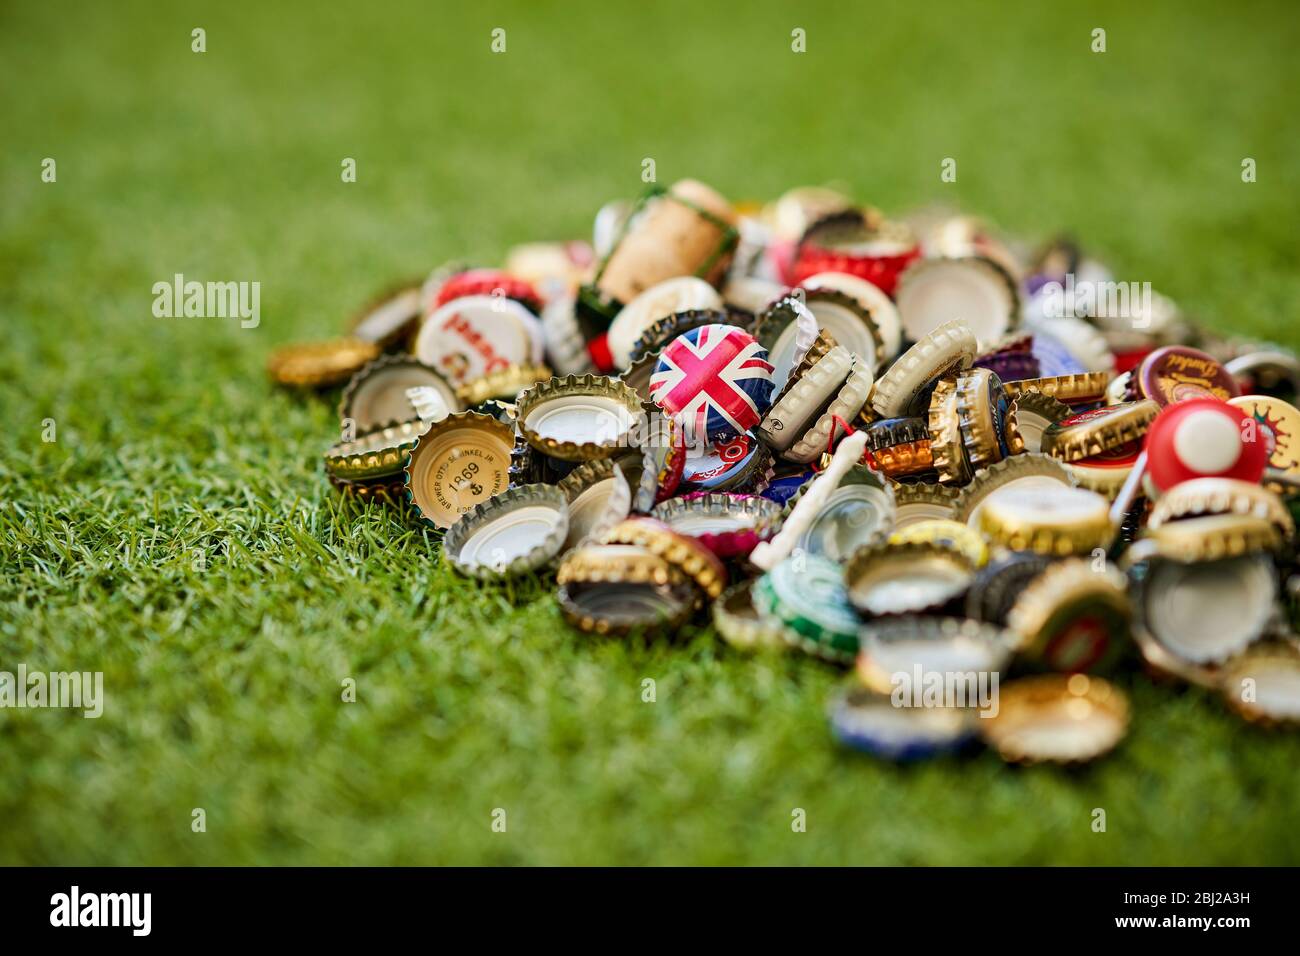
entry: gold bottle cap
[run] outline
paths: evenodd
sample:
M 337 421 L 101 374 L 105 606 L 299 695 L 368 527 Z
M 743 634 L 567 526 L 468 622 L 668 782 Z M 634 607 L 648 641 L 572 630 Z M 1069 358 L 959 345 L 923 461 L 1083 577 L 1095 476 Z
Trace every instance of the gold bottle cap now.
M 979 352 L 975 334 L 968 325 L 956 319 L 937 327 L 900 356 L 877 381 L 872 395 L 872 406 L 881 418 L 906 416 L 921 413 L 912 410 L 931 382 L 938 378 L 953 375 L 970 367 Z
M 401 474 L 414 446 L 430 424 L 417 420 L 398 423 L 389 423 L 359 434 L 355 440 L 336 443 L 325 452 L 325 467 L 331 476 L 353 481 L 381 478 Z
M 1079 405 L 1103 400 L 1111 377 L 1109 372 L 1088 372 L 1076 374 L 1010 381 L 1002 383 L 1009 397 L 1014 398 L 1029 391 L 1036 391 L 1057 399 L 1067 405 Z
M 742 650 L 783 649 L 791 642 L 776 619 L 762 617 L 754 606 L 752 596 L 753 580 L 746 580 L 729 588 L 712 606 L 713 621 L 719 633 L 729 644 Z
M 1141 452 L 1141 445 L 1137 442 L 1117 448 L 1107 453 L 1062 463 L 1080 487 L 1103 495 L 1113 502 L 1117 499 L 1137 462 Z
M 344 383 L 369 362 L 378 357 L 381 351 L 379 344 L 355 338 L 344 338 L 324 342 L 291 344 L 278 349 L 268 358 L 267 369 L 271 378 L 279 384 L 292 387 L 323 388 Z
M 807 433 L 821 409 L 829 403 L 845 385 L 853 370 L 853 358 L 850 352 L 842 346 L 836 346 L 803 373 L 802 377 L 797 381 L 773 403 L 754 432 L 776 451 L 786 452 Z
M 1263 519 L 1271 523 L 1284 538 L 1291 538 L 1295 532 L 1294 520 L 1288 508 L 1276 494 L 1257 484 L 1229 478 L 1207 477 L 1181 482 L 1162 494 L 1149 515 L 1147 525 L 1151 529 L 1157 529 L 1173 521 L 1209 515 L 1237 515 Z
M 1020 649 L 1026 657 L 1051 670 L 1069 672 L 1098 670 L 1113 664 L 1120 654 L 1128 633 L 1130 611 L 1124 575 L 1109 565 L 1097 571 L 1091 559 L 1073 558 L 1052 563 L 1025 586 L 1008 613 L 1007 626 L 1020 637 Z
M 976 569 L 982 567 L 988 562 L 989 552 L 986 540 L 980 533 L 966 524 L 952 519 L 925 519 L 913 523 L 903 529 L 894 531 L 887 540 L 892 544 L 900 544 L 916 542 L 933 544 L 962 553 Z
M 617 544 L 587 544 L 569 551 L 560 563 L 557 573 L 557 583 L 563 585 L 575 583 L 600 584 L 632 583 L 664 586 L 685 584 L 689 581 L 680 570 L 646 548 L 633 545 Z
M 1049 426 L 1042 436 L 1042 451 L 1067 462 L 1107 453 L 1141 440 L 1150 424 L 1160 411 L 1160 405 L 1148 399 L 1098 408 L 1073 415 Z
M 554 486 L 533 484 L 510 488 L 470 508 L 447 530 L 443 543 L 443 557 L 458 571 L 464 575 L 486 580 L 508 577 L 539 570 L 552 562 L 558 555 L 567 536 L 569 519 L 567 502 L 562 492 Z
M 955 493 L 953 517 L 978 529 L 979 513 L 984 501 L 996 492 L 1013 485 L 1017 488 L 1065 486 L 1074 488 L 1078 483 L 1059 461 L 1038 453 L 1027 452 L 1010 457 L 977 472 L 969 484 Z
M 993 372 L 983 367 L 965 371 L 957 377 L 955 385 L 955 409 L 966 460 L 972 470 L 985 467 L 1002 459 L 1002 441 L 1003 423 L 1001 406 L 1006 404 L 1000 378 Z
M 1032 390 L 1016 396 L 1009 405 L 1005 419 L 1005 434 L 1008 448 L 1012 455 L 1042 451 L 1043 436 L 1049 426 L 1071 415 L 1070 407 L 1054 398 Z
M 1290 645 L 1272 644 L 1255 648 L 1226 664 L 1220 673 L 1221 691 L 1228 704 L 1246 719 L 1267 726 L 1294 725 L 1300 722 L 1300 652 Z
M 689 619 L 696 606 L 699 591 L 691 584 L 671 585 L 631 582 L 572 582 L 558 586 L 557 597 L 563 617 L 574 627 L 584 632 L 601 635 L 645 634 L 676 630 Z
M 412 450 L 406 468 L 407 495 L 422 519 L 439 528 L 448 529 L 464 512 L 508 488 L 513 434 L 511 428 L 491 416 L 470 412 L 452 415 L 431 425 Z
M 1001 686 L 998 715 L 979 722 L 983 737 L 1008 761 L 1073 763 L 1089 761 L 1110 751 L 1124 738 L 1129 722 L 1129 706 L 1125 695 L 1107 681 L 1079 673 L 1068 675 L 1045 675 L 1016 680 Z
M 974 577 L 975 566 L 963 551 L 931 541 L 909 541 L 900 543 L 885 542 L 861 548 L 854 552 L 845 568 L 844 578 L 849 600 L 862 615 L 877 616 L 924 613 L 941 607 L 966 591 Z
M 516 418 L 520 430 L 532 446 L 550 457 L 568 461 L 582 461 L 609 456 L 621 448 L 628 447 L 632 430 L 644 427 L 645 417 L 640 398 L 632 388 L 620 381 L 609 377 L 588 374 L 552 379 L 532 386 L 519 395 L 516 405 Z
M 637 545 L 648 549 L 682 571 L 711 598 L 718 598 L 727 584 L 727 570 L 715 555 L 695 540 L 675 532 L 659 521 L 650 518 L 634 517 L 619 523 L 604 536 L 604 543 Z
M 1177 561 L 1188 562 L 1209 561 L 1266 551 L 1274 551 L 1281 545 L 1281 537 L 1275 525 L 1262 518 L 1232 514 L 1221 514 L 1167 521 L 1156 528 L 1149 528 L 1145 537 L 1137 543 L 1150 541 L 1158 554 Z
M 866 407 L 873 379 L 869 361 L 855 355 L 851 359 L 851 371 L 831 402 L 813 424 L 781 457 L 787 460 L 804 463 L 811 462 L 830 448 L 832 436 L 843 437 L 844 433 L 841 423 L 848 423 Z
M 1014 551 L 1028 550 L 1043 554 L 1063 556 L 1091 553 L 1095 549 L 1108 547 L 1116 534 L 1109 517 L 1109 502 L 1098 493 L 1050 482 L 1031 486 L 1017 485 L 1013 490 L 1004 486 L 983 500 L 978 516 L 979 529 L 994 542 Z
M 889 484 L 895 499 L 894 529 L 903 529 L 919 522 L 935 519 L 952 519 L 955 515 L 955 506 L 958 499 L 958 489 L 931 482 L 897 482 L 891 480 Z
M 928 426 L 931 437 L 931 453 L 940 481 L 945 484 L 963 485 L 971 479 L 971 468 L 967 459 L 958 416 L 956 378 L 949 377 L 938 380 L 930 399 L 928 418 Z
M 551 370 L 544 364 L 525 363 L 497 369 L 482 376 L 465 381 L 456 388 L 457 397 L 464 405 L 475 406 L 492 399 L 515 400 L 520 391 L 540 382 L 548 380 L 552 375 Z
M 388 505 L 397 505 L 404 502 L 404 483 L 400 475 L 366 481 L 351 481 L 329 475 L 330 483 L 347 496 L 353 497 L 363 502 L 373 501 Z
M 387 355 L 370 362 L 353 376 L 341 396 L 339 414 L 342 420 L 352 419 L 359 430 L 367 430 L 388 422 L 409 420 L 413 414 L 413 406 L 407 392 L 410 388 L 432 387 L 442 399 L 449 412 L 458 412 L 466 410 L 454 388 L 441 374 L 408 355 Z

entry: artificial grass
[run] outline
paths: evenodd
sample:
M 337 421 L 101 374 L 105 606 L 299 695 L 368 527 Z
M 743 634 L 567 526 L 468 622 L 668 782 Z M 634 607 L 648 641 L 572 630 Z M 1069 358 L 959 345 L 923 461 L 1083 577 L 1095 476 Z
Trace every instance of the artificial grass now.
M 1067 226 L 1125 280 L 1150 281 L 1210 326 L 1300 345 L 1292 320 L 1300 295 L 1293 227 L 1300 210 L 1293 5 L 1009 5 L 691 4 L 346 5 L 21 3 L 0 10 L 4 127 L 0 245 L 4 432 L 0 477 L 0 668 L 104 670 L 107 706 L 97 722 L 59 710 L 0 711 L 0 863 L 933 863 L 1296 863 L 1300 737 L 1250 729 L 1207 694 L 1122 678 L 1134 699 L 1133 732 L 1117 754 L 1085 770 L 1006 768 L 990 753 L 897 769 L 835 748 L 822 709 L 841 674 L 809 658 L 740 655 L 703 627 L 654 644 L 591 640 L 564 626 L 545 580 L 486 587 L 458 579 L 438 561 L 433 539 L 392 512 L 343 502 L 326 484 L 318 456 L 337 428 L 332 404 L 271 389 L 261 366 L 275 344 L 337 333 L 351 310 L 383 286 L 455 256 L 492 263 L 515 241 L 583 235 L 602 201 L 639 193 L 643 158 L 654 158 L 660 182 L 698 176 L 734 199 L 772 197 L 792 185 L 834 180 L 889 212 L 941 201 L 1033 238 Z M 261 281 L 262 323 L 153 317 L 151 285 L 180 272 L 193 279 Z M 958 159 L 957 183 L 939 182 L 942 158 Z M 358 182 L 340 182 L 342 158 L 358 159 Z M 507 53 L 489 52 L 492 28 L 507 29 Z M 207 29 L 207 53 L 191 53 L 191 29 Z M 1094 27 L 1107 29 L 1107 53 L 1089 52 Z M 42 158 L 57 159 L 57 183 L 40 181 Z M 793 28 L 807 31 L 807 54 L 790 52 Z M 1258 182 L 1241 182 L 1242 158 L 1257 160 Z M 807 832 L 791 832 L 791 809 L 806 810 Z M 206 810 L 207 832 L 191 832 L 192 809 Z M 356 679 L 357 702 L 341 701 L 343 679 Z M 1093 832 L 1093 808 L 1107 810 L 1107 832 Z M 56 420 L 57 442 L 41 442 L 44 419 Z M 506 809 L 507 832 L 492 831 L 494 808 Z M 644 679 L 657 681 L 657 701 L 642 702 Z

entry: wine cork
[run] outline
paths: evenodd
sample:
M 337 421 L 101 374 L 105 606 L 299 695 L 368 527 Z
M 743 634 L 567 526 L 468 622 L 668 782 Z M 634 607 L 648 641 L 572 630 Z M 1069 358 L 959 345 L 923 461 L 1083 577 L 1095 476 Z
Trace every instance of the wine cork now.
M 664 280 L 678 276 L 698 274 L 715 285 L 720 280 L 728 264 L 735 234 L 719 223 L 734 227 L 737 218 L 728 201 L 706 185 L 693 180 L 683 180 L 674 184 L 667 193 L 649 201 L 611 253 L 596 283 L 602 295 L 625 305 L 647 289 Z

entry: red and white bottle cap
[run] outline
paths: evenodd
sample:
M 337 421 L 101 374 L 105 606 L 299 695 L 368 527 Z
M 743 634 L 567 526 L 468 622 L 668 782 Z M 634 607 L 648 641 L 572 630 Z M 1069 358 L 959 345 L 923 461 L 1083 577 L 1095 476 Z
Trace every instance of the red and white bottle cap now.
M 1252 432 L 1246 424 L 1251 418 L 1241 410 L 1217 399 L 1203 398 L 1182 401 L 1167 406 L 1151 424 L 1146 435 L 1147 477 L 1156 490 L 1164 491 L 1184 481 L 1205 477 L 1225 477 L 1256 483 L 1261 480 L 1268 462 L 1267 442 L 1246 440 Z

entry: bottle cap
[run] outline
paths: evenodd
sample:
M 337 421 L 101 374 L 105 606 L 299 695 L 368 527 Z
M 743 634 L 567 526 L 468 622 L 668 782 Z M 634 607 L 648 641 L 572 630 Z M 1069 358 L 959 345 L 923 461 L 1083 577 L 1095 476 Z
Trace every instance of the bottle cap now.
M 995 347 L 980 354 L 973 362 L 973 367 L 986 368 L 996 373 L 1001 380 L 1015 380 L 1039 377 L 1041 373 L 1041 365 L 1031 351 L 1032 336 L 1012 335 L 1005 339 Z
M 1088 554 L 1097 548 L 1108 549 L 1115 532 L 1109 517 L 1109 504 L 1105 498 L 1093 492 L 1056 483 L 1009 488 L 1005 486 L 984 498 L 978 514 L 979 529 L 994 542 L 1014 551 L 1026 550 L 1056 555 Z
M 469 406 L 478 406 L 492 400 L 506 400 L 513 402 L 522 390 L 552 377 L 551 369 L 544 365 L 534 364 L 525 364 L 498 369 L 483 376 L 466 381 L 456 387 L 456 394 L 461 402 Z
M 1095 326 L 1081 318 L 1066 314 L 1052 317 L 1036 315 L 1026 317 L 1026 327 L 1033 334 L 1061 344 L 1077 362 L 1081 371 L 1103 372 L 1113 375 L 1116 367 L 1116 358 L 1105 337 Z
M 877 380 L 872 399 L 872 406 L 880 417 L 887 418 L 918 414 L 922 398 L 928 398 L 928 388 L 934 380 L 969 368 L 978 352 L 975 335 L 964 322 L 954 320 L 938 327 L 914 344 Z
M 599 539 L 613 527 L 629 515 L 632 505 L 632 490 L 621 470 L 612 458 L 583 462 L 557 482 L 568 503 L 569 513 L 569 532 L 564 544 L 566 550 Z
M 1056 560 L 1048 556 L 1027 552 L 1003 552 L 978 572 L 967 593 L 965 611 L 967 617 L 995 624 L 1003 625 L 1020 595 L 1029 584 Z
M 894 527 L 901 530 L 923 521 L 938 519 L 950 519 L 955 517 L 955 507 L 959 497 L 957 489 L 935 483 L 919 482 L 902 483 L 891 481 L 889 485 L 895 497 L 895 510 Z
M 353 497 L 363 502 L 373 501 L 386 505 L 398 505 L 404 502 L 403 494 L 404 484 L 400 476 L 392 476 L 364 481 L 352 481 L 329 475 L 329 482 L 346 496 Z
M 1261 436 L 1269 453 L 1268 466 L 1294 477 L 1300 477 L 1300 411 L 1294 406 L 1277 398 L 1261 395 L 1247 395 L 1229 399 L 1229 404 L 1238 408 L 1254 419 L 1257 436 Z
M 853 370 L 853 358 L 846 348 L 837 345 L 805 371 L 800 378 L 773 403 L 755 430 L 756 435 L 778 452 L 786 452 L 806 434 L 819 416 L 819 412 L 830 403 L 845 385 Z
M 1191 398 L 1166 407 L 1149 426 L 1145 439 L 1148 462 L 1147 477 L 1156 489 L 1164 492 L 1178 483 L 1200 477 L 1223 477 L 1258 483 L 1263 475 L 1270 454 L 1265 441 L 1244 441 L 1251 432 L 1253 420 L 1246 411 L 1214 398 Z
M 869 281 L 887 295 L 894 295 L 901 275 L 921 254 L 920 246 L 907 228 L 901 224 L 884 222 L 862 210 L 852 209 L 825 216 L 808 227 L 796 248 L 791 269 L 791 280 L 797 283 L 813 275 L 829 272 L 845 273 Z
M 855 354 L 851 361 L 850 372 L 827 407 L 797 441 L 781 454 L 783 458 L 800 463 L 812 462 L 832 448 L 832 439 L 842 437 L 843 431 L 838 425 L 854 419 L 867 404 L 873 379 L 870 363 Z
M 886 542 L 857 549 L 849 559 L 844 574 L 849 601 L 864 616 L 919 614 L 936 611 L 966 592 L 974 576 L 975 566 L 963 552 L 931 542 L 911 541 L 893 544 Z
M 796 464 L 786 463 L 772 469 L 772 477 L 766 488 L 759 492 L 762 496 L 783 506 L 790 502 L 802 487 L 818 475 L 817 471 L 812 468 Z
M 985 739 L 1008 761 L 1029 763 L 1040 762 L 1076 763 L 1092 760 L 1113 749 L 1126 734 L 1129 720 L 1129 704 L 1121 691 L 1101 678 L 1078 673 L 1069 675 L 1046 675 L 1024 678 L 1002 685 L 997 716 L 977 722 Z
M 964 456 L 971 470 L 982 468 L 1001 460 L 1008 452 L 1005 435 L 1005 417 L 1009 402 L 997 375 L 986 369 L 972 369 L 959 375 L 955 383 L 954 406 L 958 421 L 960 438 L 964 451 Z
M 570 293 L 565 293 L 548 302 L 541 312 L 541 319 L 547 363 L 561 375 L 589 373 L 597 369 L 588 345 L 587 331 L 579 320 L 576 309 L 577 305 L 576 296 Z
M 411 451 L 405 468 L 407 495 L 421 518 L 436 527 L 446 529 L 473 506 L 498 494 L 508 487 L 513 434 L 510 427 L 490 416 L 466 412 L 451 415 L 439 422 L 430 425 Z
M 681 488 L 694 492 L 747 491 L 757 493 L 765 489 L 772 473 L 773 459 L 769 450 L 748 433 L 712 446 L 693 456 L 687 449 L 681 473 Z
M 739 327 L 730 313 L 722 309 L 698 309 L 672 313 L 652 322 L 635 341 L 629 351 L 630 362 L 635 362 L 649 352 L 661 352 L 676 339 L 689 332 L 711 325 L 735 325 Z
M 402 283 L 386 290 L 365 306 L 354 316 L 350 324 L 350 336 L 379 345 L 382 349 L 406 340 L 417 325 L 421 314 L 421 287 L 419 281 Z
M 805 303 L 816 319 L 819 330 L 827 333 L 839 344 L 846 348 L 874 373 L 881 365 L 885 356 L 885 343 L 881 332 L 874 322 L 870 310 L 862 305 L 856 298 L 839 290 L 823 286 L 812 289 L 803 288 Z
M 752 335 L 737 327 L 723 324 L 710 324 L 680 335 L 663 350 L 650 382 L 652 400 L 682 428 L 687 437 L 711 444 L 743 434 L 757 425 L 770 405 L 773 388 L 772 368 L 765 350 Z
M 897 707 L 891 695 L 879 694 L 860 686 L 852 686 L 835 700 L 831 710 L 831 723 L 834 736 L 843 745 L 886 759 L 902 762 L 924 759 L 959 750 L 975 736 L 978 719 L 974 710 L 956 707 Z
M 697 541 L 673 531 L 661 522 L 650 518 L 634 517 L 620 522 L 605 535 L 604 543 L 637 545 L 648 549 L 686 574 L 708 596 L 715 599 L 721 594 L 727 583 L 727 570 L 714 554 Z
M 498 269 L 476 268 L 456 273 L 445 280 L 438 289 L 432 305 L 435 309 L 455 299 L 473 296 L 491 296 L 513 299 L 535 313 L 541 313 L 542 297 L 532 283 Z
M 383 425 L 360 434 L 354 440 L 337 443 L 325 452 L 325 466 L 331 476 L 352 481 L 360 481 L 393 476 L 401 473 L 414 446 L 430 424 L 417 420 Z
M 1013 456 L 979 471 L 967 486 L 954 493 L 955 498 L 952 516 L 974 528 L 979 528 L 979 512 L 984 501 L 995 492 L 1013 486 L 1017 489 L 1060 486 L 1074 487 L 1077 483 L 1061 462 L 1041 454 L 1029 452 Z
M 816 318 L 799 296 L 789 295 L 779 299 L 760 314 L 754 326 L 754 335 L 767 351 L 769 360 L 773 366 L 774 387 L 784 391 L 803 358 L 813 346 L 820 332 Z
M 850 297 L 868 314 L 881 338 L 883 361 L 889 361 L 898 355 L 902 342 L 902 328 L 897 309 L 892 300 L 877 286 L 865 279 L 847 273 L 833 272 L 824 272 L 809 276 L 800 284 L 806 291 L 832 290 Z
M 567 536 L 569 519 L 567 502 L 562 492 L 553 486 L 534 484 L 510 488 L 467 510 L 446 532 L 443 543 L 443 557 L 458 571 L 467 576 L 488 580 L 523 574 L 543 568 L 558 556 Z
M 989 258 L 978 256 L 923 258 L 914 262 L 901 276 L 895 296 L 905 335 L 914 340 L 919 340 L 956 316 L 968 325 L 983 349 L 998 341 L 1019 321 L 1020 302 L 1017 284 L 1006 270 Z
M 1054 398 L 1032 390 L 1017 396 L 1010 401 L 1005 417 L 1004 426 L 1008 451 L 1013 455 L 1042 451 L 1043 436 L 1049 426 L 1071 416 L 1071 408 Z
M 692 276 L 677 276 L 663 281 L 644 291 L 620 310 L 608 329 L 608 343 L 615 368 L 626 368 L 632 359 L 634 346 L 655 323 L 674 314 L 704 310 L 719 311 L 723 309 L 723 300 L 712 285 L 702 279 Z
M 694 609 L 698 593 L 692 585 L 661 585 L 633 582 L 605 583 L 572 581 L 558 586 L 557 597 L 562 615 L 574 627 L 584 632 L 602 635 L 645 634 L 674 631 L 687 621 Z
M 646 548 L 633 545 L 588 543 L 568 551 L 561 561 L 557 570 L 557 583 L 563 585 L 576 584 L 646 584 L 664 587 L 689 584 L 689 579 L 678 569 Z
M 745 650 L 784 648 L 788 642 L 783 627 L 772 620 L 762 618 L 753 604 L 752 591 L 754 581 L 746 580 L 730 587 L 713 605 L 712 614 L 714 623 L 720 635 L 732 646 Z
M 1010 661 L 1016 642 L 1015 636 L 1000 627 L 969 619 L 953 617 L 908 618 L 869 621 L 860 631 L 861 650 L 856 663 L 856 672 L 863 686 L 880 694 L 899 694 L 905 700 L 918 698 L 929 675 L 965 674 L 982 675 L 1000 674 Z M 970 694 L 965 700 L 965 707 L 977 708 L 980 703 L 976 696 L 977 687 L 969 686 L 962 689 Z
M 961 430 L 961 422 L 957 409 L 957 386 L 955 377 L 946 377 L 938 380 L 931 395 L 927 422 L 931 438 L 931 454 L 940 483 L 962 485 L 971 479 L 972 470 L 967 458 Z
M 273 352 L 267 361 L 267 369 L 271 378 L 280 385 L 304 388 L 325 388 L 344 383 L 368 363 L 379 356 L 381 349 L 378 344 L 355 338 L 346 338 L 316 343 L 297 343 L 282 347 Z
M 583 461 L 609 456 L 617 449 L 627 447 L 631 430 L 644 426 L 644 415 L 639 398 L 633 390 L 617 379 L 589 375 L 558 377 L 531 386 L 519 395 L 516 404 L 516 418 L 520 431 L 533 447 L 548 456 L 566 461 Z
M 786 629 L 787 638 L 793 645 L 815 656 L 842 663 L 852 663 L 859 649 L 858 634 L 859 622 L 847 600 L 839 566 L 830 560 L 812 555 L 797 554 L 779 562 L 754 585 L 753 602 L 761 616 L 773 619 Z
M 1046 669 L 1065 672 L 1103 671 L 1111 667 L 1121 655 L 1128 636 L 1130 609 L 1123 575 L 1113 568 L 1095 569 L 1091 560 L 1070 558 L 1050 565 L 1026 584 L 1007 616 L 1007 626 L 1020 637 L 1018 650 L 1025 658 Z
M 773 533 L 782 510 L 781 506 L 767 499 L 752 495 L 705 493 L 667 500 L 654 507 L 652 516 L 676 532 L 695 539 L 719 557 L 725 559 L 748 554 L 759 542 Z
M 1233 709 L 1248 720 L 1267 726 L 1294 725 L 1300 722 L 1300 655 L 1293 646 L 1275 644 L 1252 649 L 1226 665 L 1221 672 L 1221 688 L 1224 698 Z
M 1172 345 L 1157 349 L 1145 357 L 1135 372 L 1132 382 L 1142 397 L 1150 398 L 1162 406 L 1194 398 L 1213 398 L 1224 401 L 1239 395 L 1239 388 L 1233 375 L 1212 357 L 1201 351 L 1184 346 Z
M 854 465 L 838 478 L 827 482 L 825 497 L 798 535 L 794 546 L 804 552 L 842 563 L 859 548 L 881 542 L 894 528 L 894 493 L 888 481 L 868 466 Z M 785 508 L 785 516 L 790 515 L 810 489 L 810 484 L 804 484 Z
M 1141 452 L 1141 444 L 1134 442 L 1114 449 L 1099 455 L 1094 455 L 1064 463 L 1066 469 L 1080 487 L 1101 494 L 1112 502 L 1116 500 L 1137 463 Z
M 1270 625 L 1277 588 L 1276 573 L 1268 555 L 1257 553 L 1215 560 L 1186 562 L 1157 555 L 1135 563 L 1130 571 L 1134 586 L 1135 637 L 1144 645 L 1143 654 L 1153 666 L 1197 683 L 1214 682 L 1211 674 L 1202 669 L 1219 666 L 1262 637 Z
M 1101 455 L 1140 440 L 1161 409 L 1154 401 L 1141 400 L 1080 412 L 1051 425 L 1043 432 L 1042 451 L 1064 461 L 1073 461 L 1091 456 Z
M 1151 529 L 1157 529 L 1169 522 L 1198 516 L 1231 514 L 1263 519 L 1271 523 L 1284 538 L 1290 539 L 1295 533 L 1294 521 L 1290 512 L 1278 496 L 1260 485 L 1226 478 L 1200 478 L 1180 483 L 1162 495 L 1152 508 L 1147 525 Z
M 1261 518 L 1231 514 L 1220 514 L 1170 521 L 1149 529 L 1143 541 L 1150 541 L 1162 556 L 1187 562 L 1211 560 L 1266 551 L 1274 551 L 1279 547 L 1281 539 L 1276 526 L 1269 521 Z
M 1076 406 L 1103 401 L 1111 376 L 1104 372 L 1083 372 L 1079 373 L 1004 382 L 1004 388 L 1009 396 L 1014 398 L 1028 391 L 1038 391 L 1067 405 Z
M 511 367 L 540 364 L 543 356 L 544 337 L 540 321 L 528 308 L 509 298 L 491 295 L 475 295 L 452 300 L 438 307 L 423 321 L 412 351 L 422 363 L 433 367 L 458 386 Z
M 1265 348 L 1236 356 L 1225 364 L 1225 368 L 1236 378 L 1243 393 L 1255 393 L 1293 401 L 1300 390 L 1300 362 L 1294 354 L 1274 348 Z
M 351 380 L 342 395 L 339 408 L 340 419 L 352 419 L 358 430 L 368 430 L 388 422 L 409 420 L 414 412 L 406 391 L 411 388 L 424 387 L 433 388 L 451 413 L 465 410 L 452 385 L 435 370 L 406 355 L 387 355 L 368 363 Z
M 904 529 L 894 531 L 888 538 L 889 544 L 918 543 L 928 543 L 959 552 L 965 556 L 975 568 L 981 568 L 987 563 L 989 556 L 987 543 L 981 534 L 966 524 L 950 519 L 928 519 L 913 523 Z

